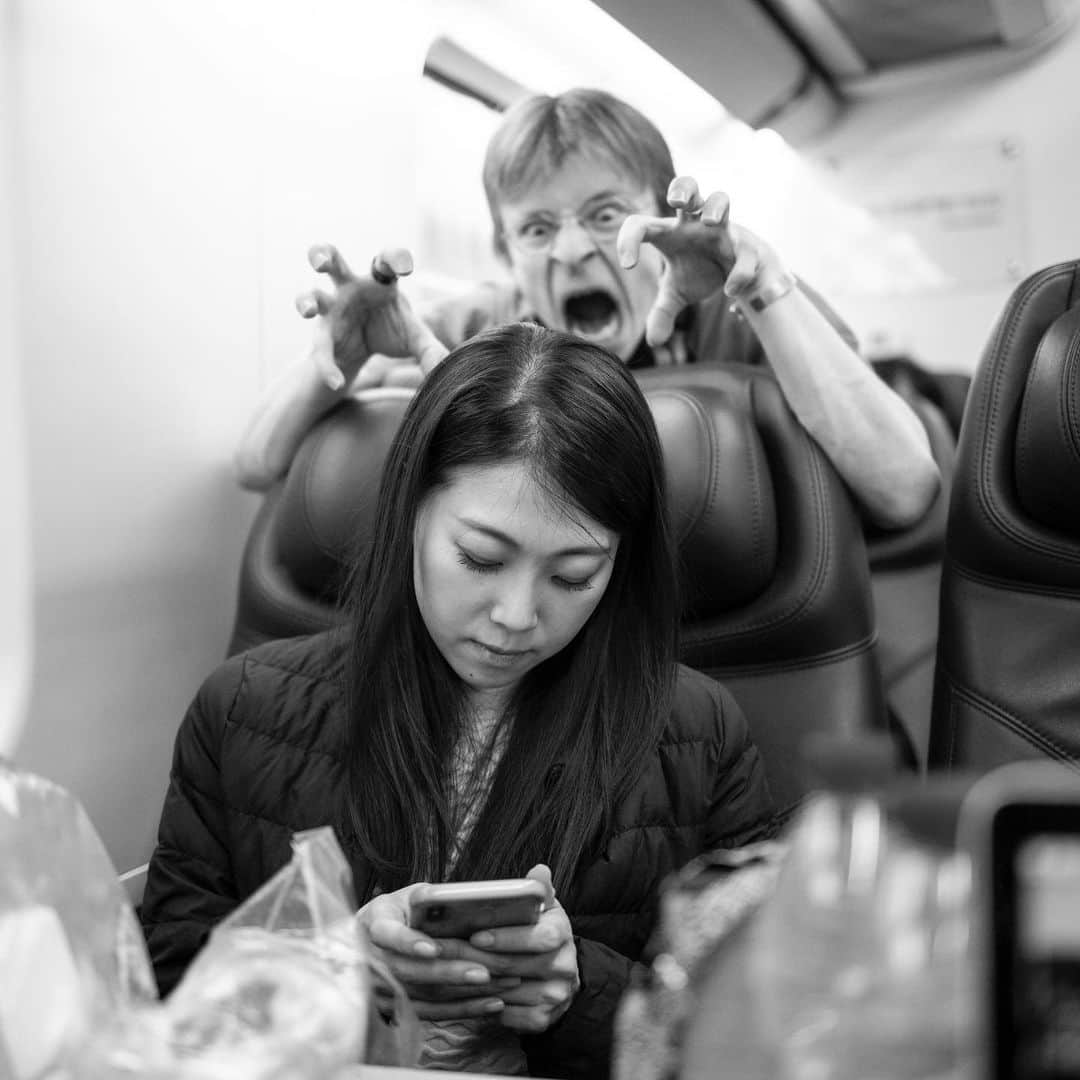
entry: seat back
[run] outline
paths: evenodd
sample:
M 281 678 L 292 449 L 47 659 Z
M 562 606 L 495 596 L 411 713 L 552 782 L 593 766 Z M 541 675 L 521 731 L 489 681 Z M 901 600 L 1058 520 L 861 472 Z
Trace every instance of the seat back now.
M 805 792 L 796 750 L 805 733 L 885 726 L 886 717 L 876 659 L 865 547 L 857 515 L 841 480 L 791 413 L 770 373 L 745 366 L 695 365 L 642 372 L 639 378 L 659 428 L 680 555 L 683 608 L 682 660 L 726 682 L 746 712 L 779 805 L 789 809 Z M 382 396 L 343 403 L 308 434 L 285 480 L 267 495 L 245 549 L 231 652 L 271 637 L 307 633 L 340 621 L 337 599 L 349 553 L 368 536 L 382 462 L 407 403 L 403 398 Z
M 794 417 L 772 373 L 744 365 L 699 364 L 638 372 L 660 430 L 682 565 L 683 611 L 681 659 L 728 685 L 746 713 L 778 806 L 788 812 L 808 790 L 799 755 L 799 745 L 810 732 L 885 729 L 888 723 L 877 659 L 866 550 L 859 518 L 848 491 L 827 458 Z
M 1080 261 L 1055 265 L 1030 276 L 1016 288 L 1001 314 L 976 371 L 960 431 L 942 574 L 940 618 L 930 751 L 930 767 L 984 770 L 1016 759 L 1050 757 L 1074 762 L 1080 752 L 1080 492 Z
M 233 631 L 228 650 L 229 656 L 267 640 L 319 632 L 342 622 L 339 601 L 351 552 L 370 535 L 382 466 L 413 392 L 405 389 L 375 389 L 341 403 L 308 433 L 294 458 L 287 475 L 266 493 L 251 527 L 242 556 Z
M 922 421 L 942 482 L 928 510 L 914 525 L 903 529 L 886 529 L 864 522 L 877 634 L 877 650 L 888 709 L 894 726 L 906 736 L 908 760 L 919 773 L 927 770 L 937 641 L 941 565 L 944 557 L 946 526 L 956 455 L 956 438 L 943 410 L 902 377 L 890 383 Z

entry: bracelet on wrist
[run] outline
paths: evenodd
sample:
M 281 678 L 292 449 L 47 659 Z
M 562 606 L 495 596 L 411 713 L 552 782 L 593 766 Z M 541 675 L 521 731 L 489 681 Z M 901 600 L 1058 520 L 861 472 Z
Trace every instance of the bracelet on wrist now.
M 780 276 L 773 278 L 752 292 L 737 295 L 735 299 L 739 302 L 746 305 L 753 311 L 759 313 L 793 291 L 797 283 L 795 276 L 786 271 Z

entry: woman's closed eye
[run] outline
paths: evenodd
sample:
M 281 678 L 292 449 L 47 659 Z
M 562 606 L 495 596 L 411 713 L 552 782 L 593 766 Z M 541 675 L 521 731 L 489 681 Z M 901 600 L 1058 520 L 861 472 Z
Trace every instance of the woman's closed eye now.
M 458 559 L 460 563 L 468 569 L 478 573 L 492 573 L 499 569 L 503 564 L 499 561 L 492 561 L 480 559 L 460 548 L 458 550 Z
M 470 571 L 481 574 L 487 574 L 497 572 L 503 565 L 502 561 L 482 559 L 460 547 L 458 547 L 458 561 Z M 581 578 L 574 578 L 561 575 L 553 575 L 551 580 L 557 586 L 568 591 L 584 591 L 593 587 L 593 573 Z
M 579 580 L 571 579 L 556 575 L 552 580 L 559 586 L 569 591 L 583 591 L 592 588 L 592 580 L 591 576 Z

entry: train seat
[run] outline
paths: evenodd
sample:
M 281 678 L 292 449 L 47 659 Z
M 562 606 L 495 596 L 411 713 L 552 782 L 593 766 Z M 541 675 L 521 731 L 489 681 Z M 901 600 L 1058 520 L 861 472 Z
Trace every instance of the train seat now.
M 937 638 L 941 567 L 944 555 L 947 515 L 956 455 L 956 437 L 944 409 L 905 378 L 887 380 L 919 417 L 928 435 L 931 450 L 941 475 L 941 485 L 929 509 L 915 525 L 901 530 L 885 529 L 864 522 L 878 641 L 877 650 L 888 708 L 895 727 L 905 733 L 909 762 L 921 773 L 927 768 Z
M 887 725 L 876 656 L 865 546 L 857 515 L 842 481 L 788 409 L 776 381 L 768 372 L 743 366 L 696 365 L 691 369 L 664 368 L 639 373 L 660 431 L 682 566 L 683 616 L 682 660 L 726 682 L 746 712 L 779 805 L 790 809 L 806 791 L 798 765 L 797 743 L 809 732 Z M 285 479 L 266 495 L 244 551 L 231 653 L 271 637 L 297 635 L 332 626 L 341 619 L 336 602 L 349 552 L 366 539 L 381 465 L 406 404 L 405 398 L 378 396 L 345 402 L 310 431 Z
M 985 770 L 1016 759 L 1046 757 L 1074 762 L 1080 754 L 1080 483 L 1080 262 L 1065 262 L 1034 273 L 1015 289 L 999 318 L 976 371 L 961 428 L 946 537 L 930 749 L 931 768 Z

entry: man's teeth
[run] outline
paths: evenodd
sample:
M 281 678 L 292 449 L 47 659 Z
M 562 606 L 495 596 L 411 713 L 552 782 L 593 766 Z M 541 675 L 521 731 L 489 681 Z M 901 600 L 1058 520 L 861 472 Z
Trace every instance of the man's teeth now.
M 571 321 L 570 330 L 579 336 L 588 340 L 601 340 L 613 336 L 617 330 L 618 324 L 618 317 L 617 312 L 604 322 L 599 324 L 593 321 L 586 323 Z

